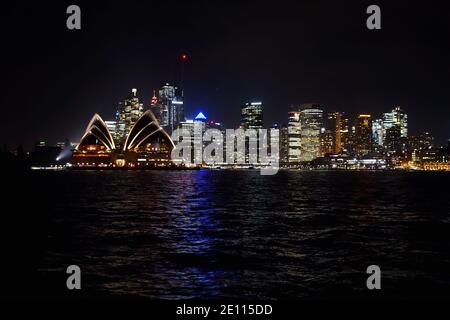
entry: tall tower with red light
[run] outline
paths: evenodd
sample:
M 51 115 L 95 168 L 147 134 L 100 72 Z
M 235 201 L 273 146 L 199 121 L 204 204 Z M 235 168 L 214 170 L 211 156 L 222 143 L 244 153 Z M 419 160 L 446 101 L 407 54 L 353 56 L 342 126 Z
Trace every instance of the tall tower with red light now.
M 183 95 L 184 83 L 184 76 L 185 64 L 186 64 L 188 60 L 188 56 L 186 53 L 182 53 L 180 57 L 180 88 Z

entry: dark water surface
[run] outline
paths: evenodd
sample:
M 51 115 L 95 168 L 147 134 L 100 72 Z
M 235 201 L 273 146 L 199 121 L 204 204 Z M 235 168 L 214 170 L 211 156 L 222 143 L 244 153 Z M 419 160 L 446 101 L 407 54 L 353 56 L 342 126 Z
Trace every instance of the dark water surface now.
M 34 291 L 43 297 L 54 297 L 65 293 L 65 268 L 74 263 L 82 269 L 82 294 L 91 297 L 135 297 L 171 299 L 202 298 L 322 299 L 369 298 L 374 295 L 383 298 L 450 298 L 450 174 L 422 172 L 315 172 L 281 171 L 276 176 L 260 176 L 258 171 L 200 171 L 93 172 L 35 172 L 25 178 L 18 191 L 28 194 L 18 206 L 34 208 L 27 213 L 33 217 L 17 218 L 12 226 L 27 224 L 29 238 L 19 246 L 28 248 L 25 255 L 10 247 L 16 262 L 29 259 L 28 267 L 32 266 L 37 272 L 34 276 L 39 284 Z M 379 265 L 382 271 L 382 290 L 375 293 L 366 289 L 366 267 L 373 264 Z

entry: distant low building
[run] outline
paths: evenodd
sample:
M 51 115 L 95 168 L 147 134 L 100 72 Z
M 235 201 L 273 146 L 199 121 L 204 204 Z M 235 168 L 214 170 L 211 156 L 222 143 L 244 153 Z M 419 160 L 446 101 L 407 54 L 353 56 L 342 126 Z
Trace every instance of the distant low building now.
M 52 146 L 48 145 L 45 141 L 40 141 L 35 144 L 34 150 L 30 153 L 30 162 L 32 167 L 48 167 L 60 165 L 58 158 L 62 150 L 61 146 Z

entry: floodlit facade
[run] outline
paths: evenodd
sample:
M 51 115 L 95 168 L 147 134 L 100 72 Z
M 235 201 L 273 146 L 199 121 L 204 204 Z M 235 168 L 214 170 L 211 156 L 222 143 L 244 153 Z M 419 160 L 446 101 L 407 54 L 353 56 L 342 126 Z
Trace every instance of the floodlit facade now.
M 375 144 L 381 146 L 384 144 L 385 134 L 387 132 L 385 132 L 382 119 L 374 119 L 372 123 L 372 132 L 373 140 Z
M 357 116 L 355 127 L 355 154 L 361 157 L 366 156 L 370 154 L 372 150 L 372 124 L 371 115 L 362 114 Z
M 322 155 L 331 153 L 338 154 L 342 152 L 343 146 L 343 141 L 342 137 L 344 128 L 343 127 L 342 114 L 339 112 L 328 112 L 324 118 L 324 125 L 321 131 L 321 151 Z
M 262 102 L 249 102 L 244 105 L 241 109 L 241 125 L 243 129 L 262 129 L 263 125 L 263 107 Z
M 137 89 L 132 89 L 131 95 L 126 99 L 122 102 L 120 102 L 116 113 L 116 126 L 114 138 L 117 145 L 122 145 L 127 135 L 131 128 L 138 119 L 142 116 L 143 112 L 143 104 L 139 100 L 137 96 Z
M 128 132 L 124 133 L 124 136 L 119 138 L 123 143 L 119 145 L 116 144 L 108 126 L 98 114 L 95 114 L 89 123 L 86 130 L 74 151 L 72 159 L 72 165 L 76 167 L 83 167 L 87 168 L 96 167 L 162 167 L 171 165 L 170 156 L 172 150 L 175 146 L 172 140 L 165 130 L 161 127 L 153 114 L 151 110 L 147 110 L 137 119 Z
M 179 123 L 179 128 L 185 132 L 183 133 L 188 133 L 191 141 L 191 147 L 192 145 L 191 154 L 189 159 L 193 164 L 196 160 L 201 162 L 202 160 L 204 144 L 202 138 L 204 133 L 207 128 L 206 123 L 207 117 L 201 112 L 199 112 L 196 117 L 192 120 L 188 119 L 185 121 Z M 188 137 L 183 137 L 184 140 Z
M 115 149 L 115 145 L 114 140 L 111 134 L 108 129 L 106 124 L 101 117 L 97 114 L 95 114 L 89 123 L 85 132 L 79 143 L 76 148 L 76 150 L 82 150 L 86 149 L 89 150 L 92 146 L 96 145 L 96 150 L 102 150 L 110 152 Z
M 321 131 L 323 124 L 323 107 L 319 105 L 311 104 L 313 105 L 306 105 L 302 106 L 302 110 L 300 112 L 301 141 L 301 150 L 300 161 L 304 162 L 313 160 L 321 156 L 321 148 L 320 137 Z
M 114 138 L 116 135 L 117 121 L 106 120 L 105 123 L 112 137 Z
M 290 165 L 294 165 L 300 163 L 301 147 L 301 136 L 300 115 L 300 111 L 290 111 L 288 114 L 287 140 L 287 163 Z
M 402 108 L 398 106 L 393 108 L 391 112 L 385 113 L 383 115 L 383 122 L 384 138 L 386 135 L 386 130 L 387 130 L 395 126 L 399 126 L 400 130 L 401 137 L 407 138 L 408 134 L 408 118 L 406 113 L 401 109 Z M 384 139 L 383 142 L 384 144 Z
M 156 110 L 156 115 L 159 122 L 162 127 L 169 132 L 171 132 L 177 128 L 180 122 L 183 122 L 185 119 L 183 98 L 183 94 L 181 89 L 168 83 L 167 83 L 162 86 L 158 92 L 158 99 L 155 94 L 152 99 L 152 109 Z

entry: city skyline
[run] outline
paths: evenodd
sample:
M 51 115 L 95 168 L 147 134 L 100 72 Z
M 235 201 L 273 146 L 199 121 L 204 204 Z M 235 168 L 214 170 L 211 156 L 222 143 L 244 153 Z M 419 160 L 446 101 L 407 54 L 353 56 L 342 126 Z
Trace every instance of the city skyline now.
M 84 1 L 70 2 L 5 2 L 0 27 L 3 44 L 0 54 L 4 84 L 0 100 L 0 165 L 4 182 L 2 226 L 2 300 L 71 302 L 132 301 L 147 304 L 150 317 L 276 317 L 284 313 L 298 317 L 304 304 L 337 302 L 358 305 L 370 303 L 370 313 L 383 301 L 450 300 L 450 196 L 450 38 L 449 1 L 437 0 L 429 2 L 359 0 L 354 2 L 285 0 L 268 2 L 258 0 Z
M 32 168 L 118 168 L 141 169 L 164 168 L 245 168 L 249 166 L 263 166 L 276 161 L 276 168 L 299 169 L 306 168 L 327 169 L 367 169 L 371 170 L 402 169 L 448 170 L 450 139 L 444 144 L 439 144 L 429 130 L 412 135 L 408 123 L 408 113 L 399 106 L 394 106 L 377 118 L 369 114 L 359 114 L 353 117 L 342 111 L 330 111 L 322 104 L 304 104 L 291 106 L 283 125 L 273 124 L 269 127 L 264 126 L 264 104 L 261 100 L 242 103 L 240 123 L 231 128 L 218 121 L 209 118 L 200 110 L 194 119 L 185 118 L 182 90 L 166 83 L 153 95 L 150 107 L 144 107 L 139 98 L 137 89 L 133 88 L 124 100 L 118 102 L 114 118 L 104 118 L 95 112 L 79 141 L 71 142 L 67 139 L 54 145 L 41 141 L 36 143 L 34 151 L 26 154 Z M 212 144 L 223 144 L 212 156 L 208 153 L 211 148 L 209 142 L 213 133 L 210 128 L 223 137 Z M 255 143 L 255 139 L 266 139 L 270 146 L 266 151 L 262 141 Z M 23 160 L 24 148 L 18 148 L 17 155 Z M 185 149 L 185 138 L 189 147 Z M 272 145 L 273 138 L 277 144 Z M 272 158 L 268 161 L 267 154 Z
M 448 42 L 443 40 L 449 35 L 441 5 L 423 8 L 417 4 L 380 3 L 383 14 L 383 28 L 374 32 L 365 27 L 366 4 L 351 6 L 292 3 L 276 7 L 250 1 L 245 3 L 232 2 L 226 5 L 214 5 L 202 2 L 166 4 L 154 3 L 129 5 L 109 3 L 106 7 L 80 2 L 83 18 L 82 30 L 70 31 L 65 27 L 66 4 L 27 4 L 27 11 L 19 4 L 11 5 L 10 13 L 2 22 L 10 27 L 2 29 L 6 42 L 10 43 L 2 53 L 9 90 L 2 95 L 4 123 L 0 129 L 0 143 L 14 147 L 21 143 L 29 148 L 37 138 L 57 141 L 67 137 L 74 141 L 93 111 L 105 114 L 112 110 L 128 88 L 139 88 L 144 105 L 149 106 L 155 89 L 165 82 L 179 82 L 179 55 L 187 53 L 183 82 L 185 108 L 193 113 L 200 109 L 211 117 L 230 125 L 239 122 L 239 108 L 244 101 L 260 100 L 264 102 L 266 118 L 281 124 L 291 104 L 314 102 L 320 103 L 332 110 L 344 110 L 351 114 L 366 113 L 378 115 L 395 105 L 403 106 L 411 115 L 410 128 L 417 130 L 431 129 L 441 144 L 448 139 L 450 97 L 447 90 L 449 69 L 446 58 L 450 52 Z M 19 103 L 25 115 L 20 121 L 28 130 L 20 130 L 15 108 L 6 107 Z M 163 13 L 170 14 L 172 23 L 167 28 Z M 118 18 L 123 16 L 130 17 L 130 23 Z
M 132 88 L 127 97 L 121 100 L 116 103 L 116 108 L 105 114 L 104 121 L 113 134 L 116 130 L 120 130 L 122 135 L 130 130 L 130 126 L 139 118 L 139 113 L 134 115 L 133 119 L 126 128 L 119 129 L 118 124 L 121 120 L 118 118 L 119 110 L 124 108 L 128 102 L 130 105 L 137 104 L 140 114 L 148 110 L 152 111 L 158 119 L 160 125 L 165 128 L 170 132 L 181 122 L 194 119 L 199 114 L 208 114 L 208 120 L 220 123 L 222 127 L 233 128 L 237 128 L 243 125 L 243 121 L 241 112 L 243 108 L 250 106 L 257 105 L 266 113 L 266 107 L 264 101 L 256 99 L 250 102 L 242 102 L 241 105 L 234 108 L 237 120 L 232 125 L 222 122 L 220 116 L 214 119 L 210 117 L 208 112 L 201 108 L 192 109 L 183 109 L 182 115 L 175 124 L 169 125 L 168 118 L 166 114 L 167 123 L 160 119 L 161 114 L 155 113 L 155 107 L 160 108 L 159 100 L 154 100 L 156 97 L 154 92 L 150 103 L 143 103 L 139 98 L 138 89 Z M 284 115 L 284 120 L 280 122 L 276 122 L 261 116 L 260 122 L 262 123 L 261 128 L 269 128 L 275 125 L 280 128 L 288 127 L 290 122 L 290 114 L 307 106 L 318 106 L 325 115 L 334 113 L 338 113 L 344 115 L 349 127 L 356 127 L 359 117 L 366 114 L 372 118 L 373 122 L 371 137 L 373 143 L 383 145 L 383 137 L 377 137 L 375 130 L 375 123 L 394 123 L 393 118 L 387 119 L 396 109 L 401 109 L 403 113 L 405 110 L 402 106 L 393 105 L 378 114 L 369 113 L 363 114 L 359 112 L 350 113 L 345 110 L 337 110 L 319 103 L 298 103 L 290 105 Z M 60 137 L 52 140 L 45 137 L 38 137 L 25 143 L 20 142 L 19 144 L 11 148 L 7 143 L 2 144 L 11 151 L 24 146 L 31 150 L 35 145 L 44 142 L 50 145 L 57 145 L 67 140 L 77 144 L 82 136 L 83 130 L 80 130 L 80 134 L 73 138 L 60 136 Z M 446 145 L 450 138 L 437 139 L 432 128 L 421 129 L 408 126 L 407 129 L 402 129 L 402 136 L 412 136 L 421 134 L 425 132 L 432 133 L 436 145 Z M 162 84 L 160 91 L 164 93 L 164 88 L 173 86 L 167 82 Z M 320 124 L 322 129 L 326 129 L 326 118 Z M 90 116 L 98 112 L 92 109 Z M 403 130 L 407 130 L 408 134 L 404 133 Z M 179 103 L 183 106 L 183 100 Z M 126 97 L 125 92 L 122 96 Z M 159 91 L 154 89 L 153 92 Z M 158 105 L 154 105 L 157 101 Z M 389 108 L 393 109 L 389 112 Z M 114 129 L 110 128 L 114 125 Z M 376 141 L 380 138 L 380 142 Z

